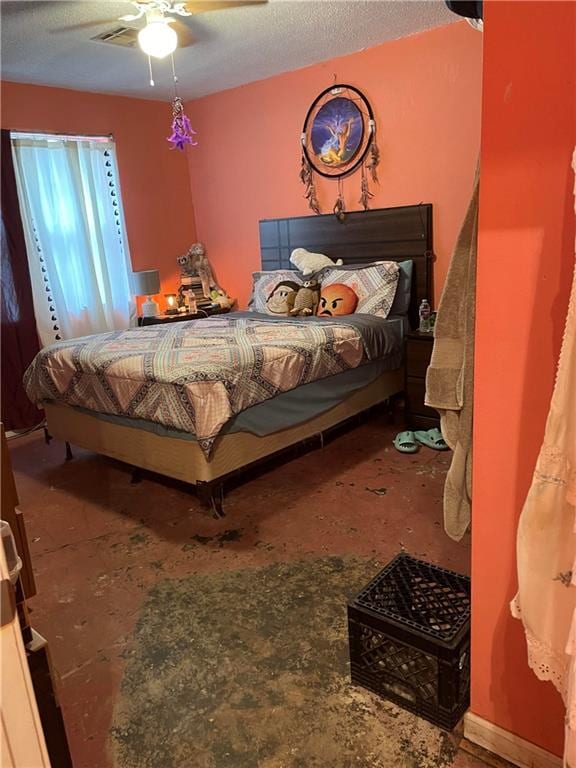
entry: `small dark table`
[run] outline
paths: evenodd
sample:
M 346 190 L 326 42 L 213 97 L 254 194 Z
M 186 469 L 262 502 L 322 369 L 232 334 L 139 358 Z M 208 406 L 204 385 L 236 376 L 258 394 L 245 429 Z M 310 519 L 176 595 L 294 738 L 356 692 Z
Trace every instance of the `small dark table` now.
M 164 314 L 152 317 L 138 317 L 138 326 L 141 327 L 153 325 L 201 319 L 214 315 L 226 314 L 231 310 L 228 308 L 218 308 L 212 309 L 200 310 L 195 313 Z
M 405 414 L 407 426 L 412 429 L 428 429 L 440 426 L 440 419 L 437 411 L 424 404 L 426 371 L 430 363 L 434 339 L 433 333 L 422 333 L 418 331 L 411 331 L 406 336 L 405 359 L 405 385 L 406 405 Z

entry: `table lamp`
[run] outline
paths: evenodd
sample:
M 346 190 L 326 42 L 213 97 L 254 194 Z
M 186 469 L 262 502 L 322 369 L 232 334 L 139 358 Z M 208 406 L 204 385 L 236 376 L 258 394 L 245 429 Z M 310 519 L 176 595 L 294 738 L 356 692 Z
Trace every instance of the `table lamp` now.
M 158 270 L 142 270 L 144 271 L 133 272 L 133 286 L 135 294 L 141 296 L 147 296 L 147 300 L 142 305 L 141 309 L 143 317 L 154 317 L 159 315 L 159 304 L 151 298 L 160 292 L 160 279 Z

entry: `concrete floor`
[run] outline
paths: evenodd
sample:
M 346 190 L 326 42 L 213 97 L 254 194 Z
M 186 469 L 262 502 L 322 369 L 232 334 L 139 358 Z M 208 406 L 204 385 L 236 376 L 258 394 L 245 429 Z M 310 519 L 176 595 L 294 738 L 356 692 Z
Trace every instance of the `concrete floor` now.
M 108 734 L 133 632 L 145 595 L 159 579 L 251 567 L 333 554 L 373 557 L 384 563 L 404 547 L 412 554 L 464 573 L 469 570 L 469 537 L 456 544 L 444 534 L 442 526 L 442 487 L 450 456 L 424 448 L 415 456 L 400 455 L 390 446 L 394 431 L 379 415 L 333 440 L 327 446 L 272 468 L 228 491 L 225 520 L 213 521 L 185 487 L 166 478 L 145 477 L 140 484 L 131 485 L 129 467 L 76 448 L 74 462 L 64 463 L 64 446 L 55 440 L 47 447 L 40 432 L 10 442 L 10 449 L 22 508 L 25 513 L 38 590 L 31 603 L 33 624 L 49 641 L 55 667 L 60 677 L 60 692 L 75 768 L 113 768 Z M 471 768 L 485 764 L 460 751 L 452 765 L 458 768 Z

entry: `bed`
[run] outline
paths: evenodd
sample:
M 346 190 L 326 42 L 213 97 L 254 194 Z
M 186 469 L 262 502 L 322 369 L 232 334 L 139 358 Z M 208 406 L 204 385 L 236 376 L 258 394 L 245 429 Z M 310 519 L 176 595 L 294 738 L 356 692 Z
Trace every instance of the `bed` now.
M 109 349 L 116 349 L 122 360 L 128 360 L 130 344 L 137 352 L 147 345 L 167 350 L 162 365 L 174 375 L 181 373 L 182 357 L 183 346 L 194 346 L 196 336 L 212 344 L 216 358 L 228 351 L 230 372 L 235 367 L 236 348 L 254 359 L 268 356 L 269 349 L 294 347 L 311 367 L 319 368 L 320 377 L 315 379 L 300 373 L 288 390 L 282 382 L 271 386 L 272 374 L 263 383 L 270 389 L 264 400 L 249 396 L 252 389 L 262 389 L 262 380 L 236 378 L 223 384 L 223 397 L 202 409 L 204 388 L 215 376 L 208 361 L 205 370 L 195 370 L 193 408 L 180 408 L 176 400 L 158 405 L 166 417 L 161 425 L 155 418 L 150 395 L 147 410 L 130 409 L 120 414 L 99 406 L 106 386 L 99 397 L 86 395 L 87 400 L 62 401 L 45 390 L 42 400 L 50 436 L 128 463 L 136 468 L 153 471 L 194 485 L 199 497 L 216 516 L 223 516 L 223 489 L 225 480 L 233 474 L 325 432 L 403 391 L 403 334 L 407 323 L 415 324 L 421 299 L 430 297 L 432 289 L 432 205 L 424 204 L 350 213 L 341 223 L 332 214 L 260 221 L 261 269 L 266 270 L 290 269 L 289 257 L 293 248 L 302 247 L 344 260 L 345 265 L 364 264 L 382 260 L 412 263 L 411 292 L 406 316 L 391 315 L 387 320 L 376 324 L 359 315 L 327 322 L 283 319 L 279 324 L 253 313 L 235 313 L 206 320 L 133 329 L 106 340 Z M 83 343 L 74 351 L 75 359 L 99 359 L 98 341 L 91 345 Z M 193 324 L 194 333 L 179 328 Z M 204 411 L 212 413 L 212 420 L 203 417 Z M 144 372 L 145 379 L 154 377 L 149 370 Z M 271 370 L 278 364 L 273 355 Z M 185 419 L 196 418 L 191 426 Z M 286 370 L 292 370 L 292 357 Z M 257 347 L 251 346 L 256 335 Z

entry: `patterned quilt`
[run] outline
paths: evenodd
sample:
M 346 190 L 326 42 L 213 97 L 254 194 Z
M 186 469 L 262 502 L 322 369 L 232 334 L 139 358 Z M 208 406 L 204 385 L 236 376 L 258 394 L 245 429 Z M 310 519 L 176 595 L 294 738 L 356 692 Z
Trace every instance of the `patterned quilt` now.
M 310 319 L 264 319 L 256 315 L 239 313 L 231 316 L 129 329 L 59 342 L 44 349 L 36 357 L 24 376 L 26 390 L 32 402 L 50 401 L 98 412 L 157 422 L 167 427 L 194 433 L 207 458 L 219 431 L 230 418 L 251 406 L 299 386 L 356 367 L 372 357 L 361 329 L 351 323 Z

